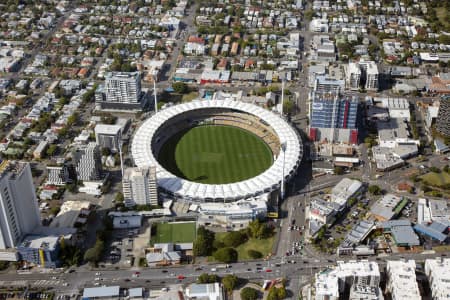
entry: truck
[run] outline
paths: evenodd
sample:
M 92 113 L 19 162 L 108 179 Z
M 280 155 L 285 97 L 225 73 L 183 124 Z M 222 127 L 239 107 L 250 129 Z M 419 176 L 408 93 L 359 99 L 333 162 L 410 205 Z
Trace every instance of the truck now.
M 220 265 L 216 265 L 216 269 L 226 269 L 232 267 L 228 264 L 218 264 Z

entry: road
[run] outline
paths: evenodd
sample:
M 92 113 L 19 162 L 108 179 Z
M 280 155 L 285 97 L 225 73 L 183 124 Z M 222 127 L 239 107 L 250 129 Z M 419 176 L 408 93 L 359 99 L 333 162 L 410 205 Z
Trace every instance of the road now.
M 44 273 L 18 274 L 4 273 L 0 274 L 0 286 L 15 286 L 46 287 L 51 288 L 59 294 L 64 294 L 68 295 L 78 293 L 82 288 L 95 286 L 96 281 L 101 285 L 119 285 L 124 288 L 135 287 L 144 287 L 155 289 L 178 283 L 193 283 L 200 274 L 209 272 L 214 265 L 203 266 L 201 270 L 195 270 L 196 266 L 189 265 L 169 268 L 152 268 L 128 270 L 78 270 L 73 273 Z M 299 257 L 294 257 L 295 263 L 285 263 L 280 259 L 273 259 L 266 262 L 233 263 L 230 269 L 220 269 L 215 273 L 220 276 L 234 274 L 241 278 L 254 281 L 283 277 L 288 278 L 288 286 L 294 283 L 295 289 L 299 288 L 298 284 L 309 282 L 315 273 L 334 264 L 335 258 L 305 260 Z M 368 258 L 371 261 L 375 261 L 383 267 L 387 260 L 412 259 L 419 261 L 437 256 L 435 254 L 404 254 L 387 257 Z M 351 258 L 342 258 L 342 262 L 352 260 Z M 136 271 L 140 272 L 138 277 L 132 276 Z M 179 280 L 178 275 L 183 275 L 185 279 Z M 267 268 L 271 272 L 265 272 Z M 98 271 L 101 275 L 96 275 Z

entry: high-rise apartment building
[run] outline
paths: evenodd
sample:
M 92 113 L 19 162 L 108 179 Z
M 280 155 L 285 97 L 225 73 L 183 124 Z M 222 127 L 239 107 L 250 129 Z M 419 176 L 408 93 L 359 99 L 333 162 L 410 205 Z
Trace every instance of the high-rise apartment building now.
M 23 237 L 31 232 L 40 226 L 40 218 L 36 195 L 31 172 L 30 165 L 27 163 L 4 161 L 0 163 L 0 249 L 14 248 L 21 242 Z
M 406 261 L 387 261 L 386 271 L 388 279 L 386 289 L 391 295 L 391 300 L 402 300 L 406 299 L 411 300 L 420 300 L 421 298 L 415 272 L 416 265 L 414 260 L 410 260 Z
M 438 114 L 436 121 L 436 130 L 440 133 L 445 136 L 450 136 L 450 96 L 443 96 L 440 101 L 439 109 Z
M 357 122 L 359 102 L 357 97 L 341 96 L 336 93 L 314 93 L 311 103 L 310 112 L 310 138 L 315 141 L 320 140 L 326 140 L 330 142 L 340 142 L 357 143 L 358 133 L 357 126 Z
M 449 299 L 450 295 L 450 258 L 437 257 L 433 259 L 425 259 L 425 274 L 428 278 L 429 284 L 430 286 L 432 299 L 436 300 L 440 300 Z
M 139 72 L 110 72 L 105 75 L 105 84 L 98 87 L 95 94 L 96 105 L 101 109 L 140 109 L 144 103 L 141 87 L 141 78 Z
M 359 90 L 360 87 L 361 71 L 359 64 L 351 62 L 352 63 L 349 63 L 347 68 L 346 71 L 346 75 L 347 87 L 351 90 Z
M 379 73 L 378 68 L 375 62 L 373 61 L 365 61 L 361 60 L 359 63 L 360 66 L 362 71 L 362 75 L 365 79 L 365 83 L 364 88 L 369 91 L 377 91 L 379 87 Z
M 146 168 L 127 168 L 124 173 L 122 181 L 123 190 L 125 205 L 128 207 L 136 205 L 158 205 L 157 187 L 156 168 L 153 166 Z
M 87 181 L 94 181 L 101 180 L 102 175 L 102 171 L 101 154 L 98 145 L 95 143 L 90 143 L 86 145 L 81 145 L 75 150 L 73 154 L 74 156 L 75 168 L 78 180 Z
M 107 148 L 114 152 L 119 152 L 119 148 L 122 141 L 122 127 L 119 125 L 97 124 L 95 128 L 95 132 L 96 142 L 101 148 Z
M 341 298 L 341 295 L 350 293 L 352 297 L 349 299 L 367 299 L 382 300 L 383 298 L 381 291 L 379 287 L 380 281 L 380 271 L 377 263 L 366 261 L 338 261 L 336 267 L 326 272 L 317 273 L 315 277 L 315 300 L 337 300 Z
M 369 91 L 377 91 L 379 87 L 379 73 L 377 65 L 374 61 L 370 61 L 360 60 L 358 63 L 350 62 L 345 69 L 346 73 L 345 75 L 346 83 L 346 87 L 351 90 L 359 90 L 360 88 L 364 88 Z

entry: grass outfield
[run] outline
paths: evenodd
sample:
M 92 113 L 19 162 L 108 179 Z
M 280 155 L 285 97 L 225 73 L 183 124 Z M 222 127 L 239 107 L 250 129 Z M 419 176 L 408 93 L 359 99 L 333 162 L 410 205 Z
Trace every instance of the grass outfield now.
M 171 242 L 176 243 L 184 243 L 193 242 L 195 238 L 196 232 L 196 222 L 185 222 L 183 223 L 158 223 L 157 226 L 155 235 L 151 237 L 151 244 L 158 243 L 167 243 Z
M 244 180 L 255 176 L 263 172 L 271 166 L 273 159 L 271 150 L 267 144 L 254 134 L 242 129 L 230 126 L 203 125 L 179 133 L 170 138 L 161 149 L 158 159 L 161 164 L 169 171 L 177 176 L 192 181 L 209 184 L 225 184 Z

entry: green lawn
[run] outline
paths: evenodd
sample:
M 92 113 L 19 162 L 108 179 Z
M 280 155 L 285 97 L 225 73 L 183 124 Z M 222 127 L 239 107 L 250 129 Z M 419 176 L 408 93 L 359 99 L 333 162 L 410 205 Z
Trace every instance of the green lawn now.
M 161 164 L 169 171 L 178 176 L 192 181 L 209 184 L 225 184 L 244 180 L 255 176 L 261 173 L 270 167 L 272 163 L 272 153 L 268 145 L 255 135 L 245 130 L 230 126 L 203 125 L 179 133 L 170 138 L 164 145 L 161 150 L 158 158 Z
M 438 186 L 443 186 L 447 184 L 450 184 L 450 174 L 449 174 L 445 172 L 438 173 L 432 172 L 430 172 L 420 177 L 422 178 L 422 179 L 431 185 Z
M 196 232 L 196 222 L 184 222 L 182 223 L 158 223 L 157 226 L 155 235 L 151 237 L 151 244 L 158 243 L 166 243 L 170 242 L 177 243 L 184 243 L 193 242 L 195 238 Z
M 251 239 L 235 248 L 238 253 L 238 261 L 247 260 L 251 260 L 252 258 L 248 256 L 248 250 L 255 250 L 261 252 L 264 258 L 265 257 L 272 252 L 273 244 L 275 240 L 275 234 L 271 237 L 266 239 Z M 225 237 L 227 233 L 216 233 L 215 237 L 217 240 L 221 240 Z M 209 257 L 209 260 L 214 260 L 214 257 Z

